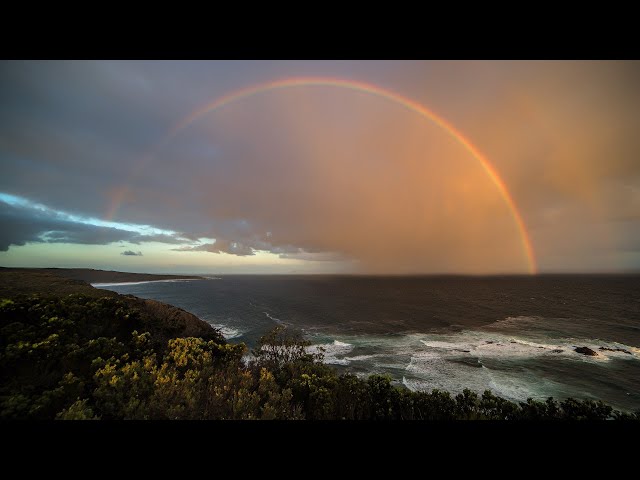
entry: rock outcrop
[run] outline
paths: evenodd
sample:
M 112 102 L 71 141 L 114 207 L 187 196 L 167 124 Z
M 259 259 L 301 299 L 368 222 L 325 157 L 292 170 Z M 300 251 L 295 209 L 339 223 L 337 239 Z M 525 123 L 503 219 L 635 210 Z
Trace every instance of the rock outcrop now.
M 600 347 L 599 350 L 615 352 L 620 352 L 631 355 L 633 353 L 625 349 L 620 348 L 616 348 Z
M 576 347 L 574 350 L 575 352 L 580 353 L 584 355 L 591 356 L 598 356 L 598 353 L 588 347 Z

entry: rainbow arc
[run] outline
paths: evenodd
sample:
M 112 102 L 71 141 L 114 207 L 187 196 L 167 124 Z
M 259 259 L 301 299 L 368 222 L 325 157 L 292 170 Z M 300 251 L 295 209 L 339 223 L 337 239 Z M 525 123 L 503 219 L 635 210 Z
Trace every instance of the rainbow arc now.
M 231 92 L 210 102 L 195 110 L 175 124 L 162 139 L 141 160 L 130 174 L 124 187 L 119 190 L 112 203 L 106 218 L 113 219 L 129 192 L 131 181 L 153 160 L 154 154 L 164 146 L 183 130 L 200 118 L 214 111 L 232 103 L 263 92 L 298 87 L 333 87 L 363 92 L 395 102 L 403 106 L 430 121 L 449 134 L 461 145 L 479 162 L 489 178 L 496 187 L 507 205 L 520 236 L 523 252 L 526 260 L 528 272 L 532 274 L 536 274 L 536 266 L 535 257 L 531 242 L 521 215 L 508 189 L 495 168 L 481 152 L 459 131 L 451 124 L 421 104 L 394 92 L 368 83 L 341 79 L 318 77 L 294 77 L 252 86 Z

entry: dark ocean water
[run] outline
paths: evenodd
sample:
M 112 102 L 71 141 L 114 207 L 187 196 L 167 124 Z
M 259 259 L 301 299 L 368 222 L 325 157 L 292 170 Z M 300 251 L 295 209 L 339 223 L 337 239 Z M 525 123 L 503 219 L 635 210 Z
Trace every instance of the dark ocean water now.
M 455 393 L 467 388 L 481 392 L 488 389 L 506 398 L 517 400 L 573 397 L 601 399 L 619 409 L 630 410 L 640 409 L 640 275 L 568 275 L 492 277 L 402 277 L 226 275 L 205 280 L 98 285 L 120 293 L 154 299 L 181 307 L 221 329 L 229 340 L 253 346 L 259 337 L 279 323 L 299 330 L 312 342 L 325 348 L 325 362 L 360 375 L 384 373 L 411 389 L 428 390 L 439 388 Z M 600 353 L 596 358 L 574 352 L 574 346 L 586 346 Z M 605 351 L 599 347 L 624 349 L 631 353 Z

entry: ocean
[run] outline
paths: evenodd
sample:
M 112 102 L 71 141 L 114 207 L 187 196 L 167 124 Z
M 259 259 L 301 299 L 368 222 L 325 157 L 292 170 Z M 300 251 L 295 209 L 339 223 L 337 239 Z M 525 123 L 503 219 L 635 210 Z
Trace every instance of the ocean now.
M 306 275 L 218 275 L 205 280 L 146 282 L 123 284 L 95 284 L 100 288 L 157 300 L 183 308 L 220 329 L 230 342 L 245 342 L 250 349 L 261 336 L 279 324 L 298 330 L 311 342 L 324 348 L 325 362 L 341 370 L 364 376 L 375 373 L 390 375 L 394 382 L 413 390 L 443 389 L 455 394 L 466 388 L 482 393 L 486 388 L 509 400 L 557 398 L 600 399 L 621 410 L 634 411 L 640 408 L 640 275 L 558 275 L 477 277 L 459 276 L 425 276 L 401 277 Z M 575 352 L 574 348 L 584 346 L 599 353 L 596 357 Z

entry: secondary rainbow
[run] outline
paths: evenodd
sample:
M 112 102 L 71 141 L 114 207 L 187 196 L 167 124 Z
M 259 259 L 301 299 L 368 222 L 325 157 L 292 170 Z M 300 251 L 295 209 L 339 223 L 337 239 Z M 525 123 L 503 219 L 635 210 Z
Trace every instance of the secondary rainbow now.
M 313 86 L 342 88 L 371 94 L 397 103 L 429 120 L 441 128 L 450 135 L 472 155 L 480 164 L 500 193 L 509 209 L 520 235 L 523 251 L 526 258 L 528 271 L 532 274 L 536 273 L 536 264 L 534 252 L 522 218 L 510 193 L 496 170 L 488 160 L 466 137 L 447 121 L 419 103 L 392 91 L 367 83 L 349 80 L 319 77 L 294 77 L 255 85 L 231 92 L 193 111 L 173 126 L 158 144 L 144 156 L 114 199 L 107 215 L 108 220 L 113 218 L 126 197 L 130 189 L 130 180 L 143 170 L 146 165 L 152 160 L 155 152 L 159 150 L 180 132 L 198 119 L 215 110 L 234 102 L 266 91 L 296 87 L 309 87 Z

